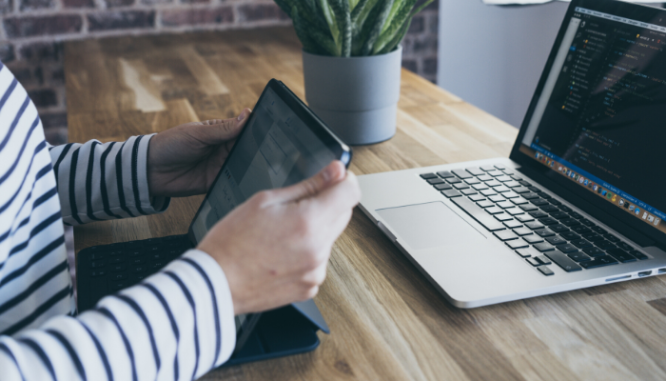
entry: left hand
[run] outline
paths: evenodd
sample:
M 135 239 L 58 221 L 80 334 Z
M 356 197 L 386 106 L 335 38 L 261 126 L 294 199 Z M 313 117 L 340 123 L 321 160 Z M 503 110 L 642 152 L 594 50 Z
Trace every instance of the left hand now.
M 179 197 L 206 193 L 212 184 L 235 142 L 236 138 L 244 126 L 251 111 L 245 108 L 237 118 L 187 123 L 157 134 L 150 141 L 148 157 L 148 178 L 151 196 Z

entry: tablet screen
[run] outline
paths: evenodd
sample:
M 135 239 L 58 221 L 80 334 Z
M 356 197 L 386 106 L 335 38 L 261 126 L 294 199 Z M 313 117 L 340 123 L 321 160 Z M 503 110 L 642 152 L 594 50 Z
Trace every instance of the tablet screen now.
M 332 161 L 338 158 L 298 116 L 288 106 L 269 85 L 256 106 L 245 128 L 216 181 L 209 192 L 192 224 L 192 233 L 197 243 L 201 241 L 210 228 L 233 209 L 259 191 L 292 185 L 315 174 Z

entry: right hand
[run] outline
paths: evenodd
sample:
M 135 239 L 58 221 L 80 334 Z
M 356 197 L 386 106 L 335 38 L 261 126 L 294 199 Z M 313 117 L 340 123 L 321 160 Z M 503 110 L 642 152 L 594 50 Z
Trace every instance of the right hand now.
M 235 209 L 212 228 L 197 247 L 212 256 L 224 270 L 231 291 L 235 315 L 268 310 L 314 297 L 325 278 L 327 264 L 333 244 L 349 223 L 353 208 L 360 200 L 360 191 L 357 180 L 353 173 L 347 172 L 342 162 L 334 161 L 313 177 L 290 187 L 260 192 Z

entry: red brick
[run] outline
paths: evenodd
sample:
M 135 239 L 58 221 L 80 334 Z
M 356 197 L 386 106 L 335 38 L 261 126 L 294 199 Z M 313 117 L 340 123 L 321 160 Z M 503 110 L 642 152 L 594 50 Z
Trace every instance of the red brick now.
M 94 8 L 95 6 L 94 1 L 92 0 L 62 0 L 63 6 L 66 8 Z
M 105 5 L 106 3 L 107 8 L 112 8 L 116 7 L 129 6 L 134 4 L 136 0 L 105 0 Z
M 21 59 L 36 63 L 40 63 L 46 61 L 58 62 L 61 58 L 62 50 L 62 43 L 54 42 L 39 42 L 37 43 L 29 44 L 21 46 L 20 51 Z
M 409 34 L 417 34 L 422 33 L 425 29 L 425 19 L 422 15 L 417 15 L 412 18 L 411 24 L 408 31 Z
M 13 0 L 0 0 L 0 15 L 11 12 L 13 9 Z
M 89 30 L 94 31 L 141 28 L 153 28 L 155 24 L 155 11 L 114 11 L 112 12 L 106 12 L 88 15 Z
M 233 23 L 234 19 L 233 9 L 228 6 L 209 9 L 190 9 L 168 10 L 164 10 L 162 14 L 162 24 L 165 26 L 179 26 L 188 25 L 211 24 L 222 24 Z
M 4 43 L 0 43 L 0 62 L 7 63 L 13 61 L 15 58 L 15 50 L 13 45 L 9 43 L 3 42 Z
M 55 127 L 67 127 L 67 115 L 64 111 L 60 113 L 48 113 L 40 114 L 40 118 L 42 122 L 43 128 L 47 129 Z
M 30 98 L 36 107 L 48 107 L 57 105 L 57 97 L 55 91 L 52 89 L 41 89 L 37 90 L 29 91 L 28 94 Z
M 244 4 L 238 7 L 238 20 L 241 22 L 271 20 L 281 20 L 289 18 L 276 4 L 272 3 L 273 4 Z
M 435 58 L 428 58 L 423 60 L 423 73 L 427 75 L 435 75 L 437 74 L 438 64 L 438 60 L 435 56 Z
M 38 9 L 52 8 L 55 6 L 55 2 L 52 0 L 21 0 L 20 5 L 20 10 L 23 11 L 40 10 Z
M 45 16 L 38 16 L 18 18 L 19 17 L 9 17 L 4 20 L 4 27 L 8 38 L 26 37 L 52 35 L 71 33 L 77 33 L 81 31 L 82 23 L 82 18 L 78 15 L 65 15 Z

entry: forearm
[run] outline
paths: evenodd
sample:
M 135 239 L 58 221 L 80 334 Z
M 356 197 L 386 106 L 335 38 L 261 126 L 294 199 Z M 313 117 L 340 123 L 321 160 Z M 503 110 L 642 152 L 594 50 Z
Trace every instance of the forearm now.
M 225 275 L 217 263 L 205 253 L 192 250 L 157 274 L 138 285 L 103 299 L 94 310 L 82 314 L 77 318 L 63 316 L 51 319 L 38 330 L 32 330 L 15 337 L 0 336 L 0 367 L 4 380 L 37 380 L 54 378 L 60 380 L 91 379 L 97 380 L 112 379 L 120 380 L 194 379 L 226 361 L 230 356 L 235 345 L 235 330 L 231 297 Z
M 161 212 L 168 206 L 169 198 L 154 198 L 150 196 L 147 171 L 148 149 L 152 135 L 132 137 L 125 142 L 112 142 L 103 144 L 95 139 L 83 144 L 75 143 L 51 148 L 50 152 L 57 181 L 57 188 L 62 209 L 63 220 L 70 225 L 76 225 L 94 221 L 143 215 Z

